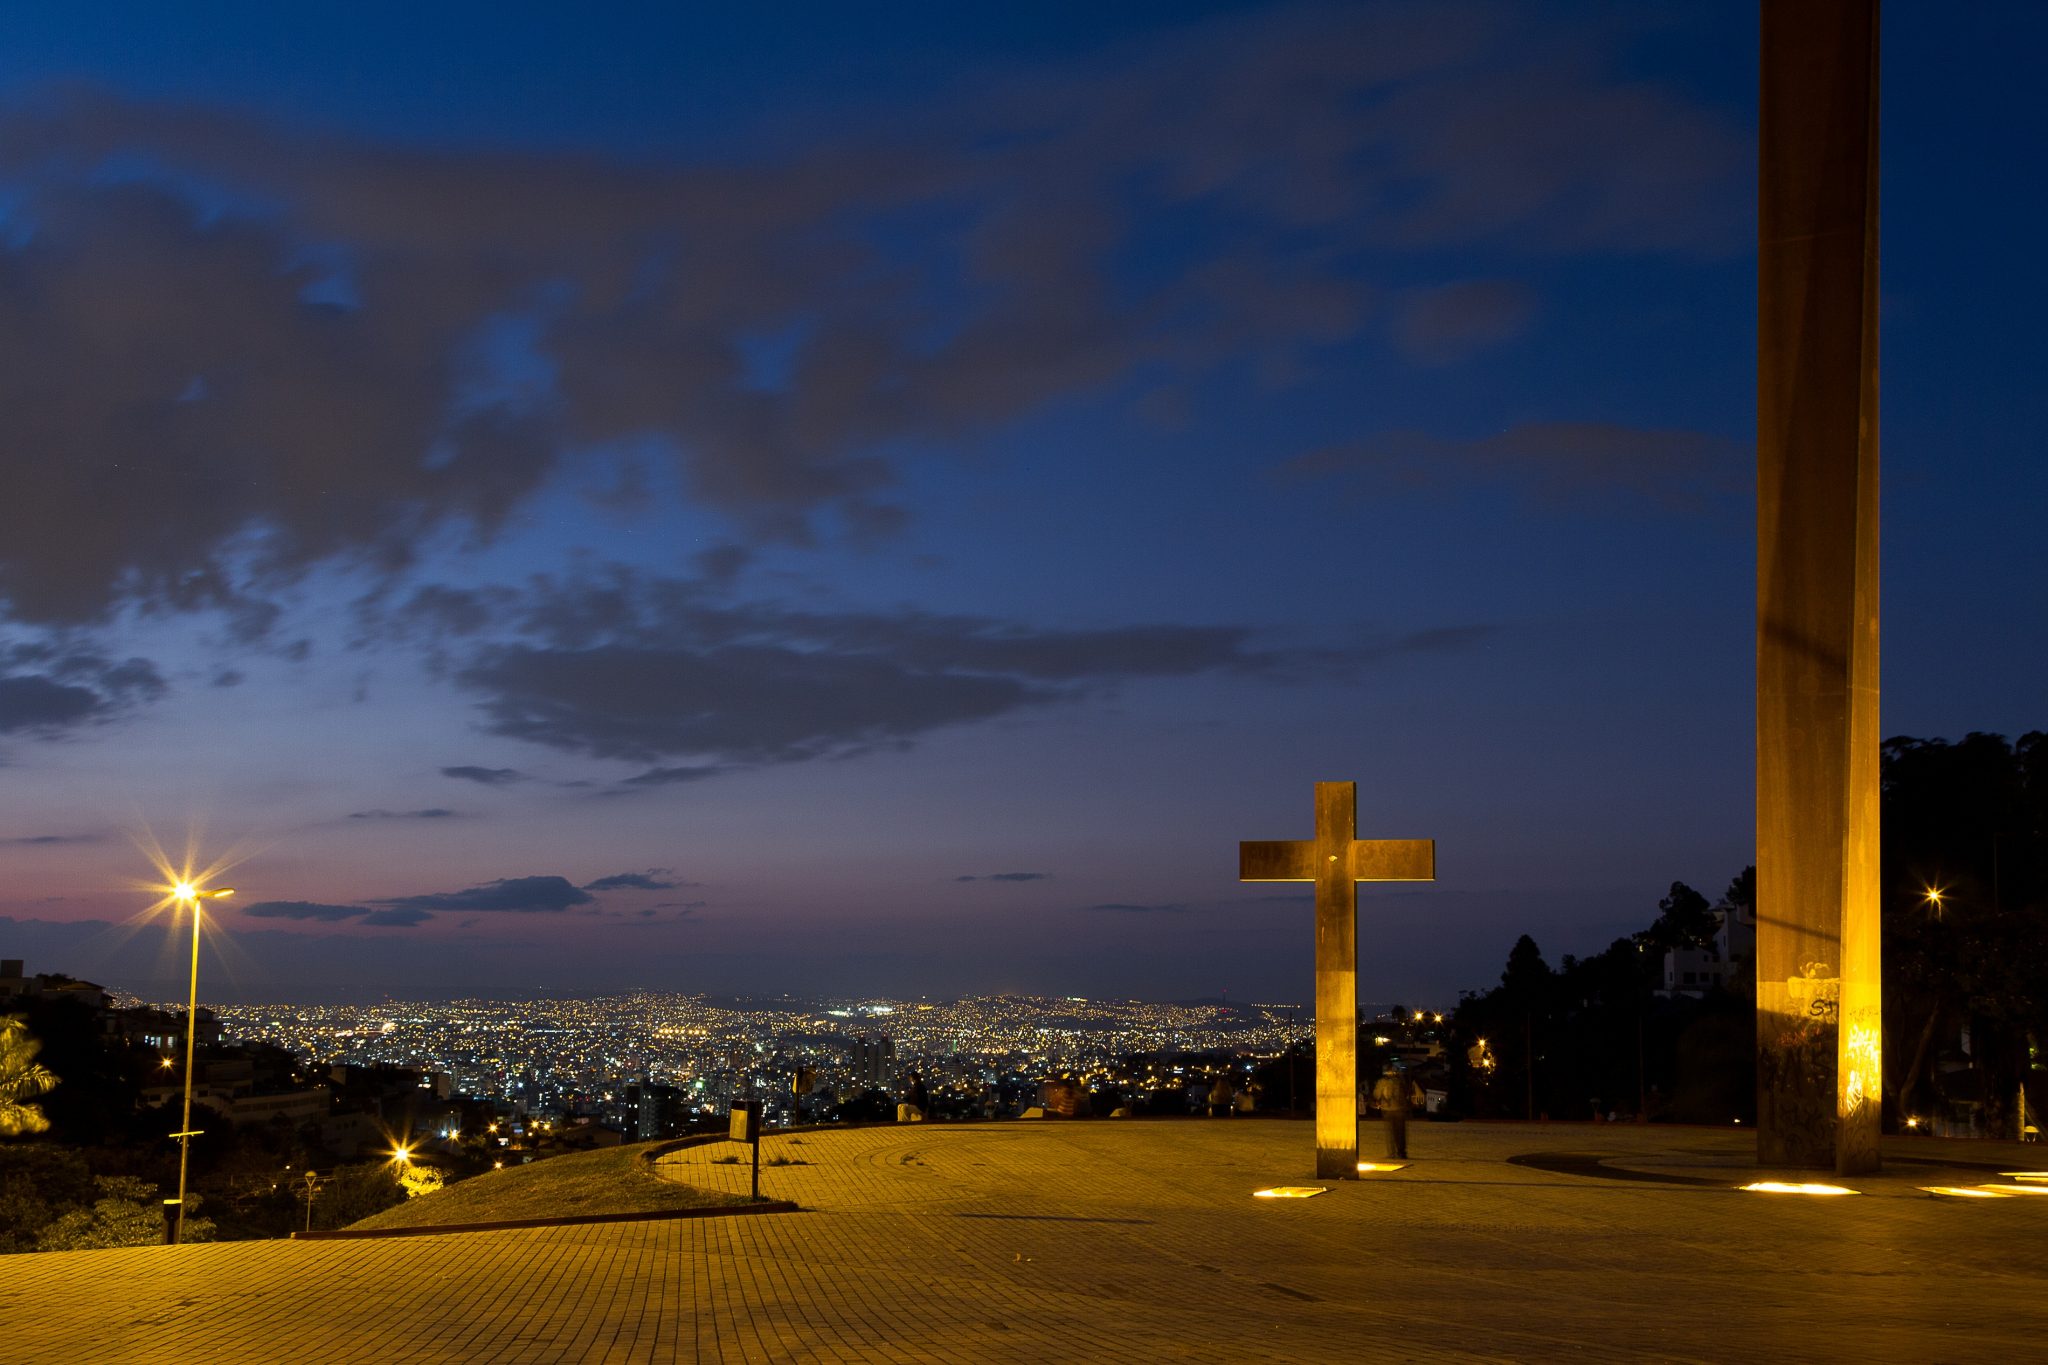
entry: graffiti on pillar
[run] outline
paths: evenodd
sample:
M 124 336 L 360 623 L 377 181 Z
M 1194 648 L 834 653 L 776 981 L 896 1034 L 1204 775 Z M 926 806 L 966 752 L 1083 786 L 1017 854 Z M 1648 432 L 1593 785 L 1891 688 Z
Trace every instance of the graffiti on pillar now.
M 1842 983 L 1826 961 L 1803 962 L 1799 975 L 1784 979 L 1784 997 L 1759 999 L 1764 1045 L 1758 1053 L 1759 1125 L 1765 1141 L 1761 1150 L 1766 1160 L 1803 1165 L 1823 1165 L 1832 1163 L 1837 1109 L 1837 1045 Z
M 1840 1003 L 1841 979 L 1829 972 L 1829 964 L 1815 961 L 1804 964 L 1801 975 L 1788 978 L 1786 985 L 1788 994 L 1801 1014 L 1812 1020 L 1833 1024 L 1838 1018 Z
M 1836 1112 L 1835 1097 L 1836 1043 L 1833 1028 L 1811 1020 L 1796 1022 L 1792 1028 L 1777 1034 L 1758 1054 L 1759 1126 L 1767 1145 L 1762 1149 L 1766 1160 L 1805 1165 L 1827 1164 L 1831 1160 Z
M 1855 1117 L 1868 1106 L 1879 1102 L 1881 1095 L 1881 1031 L 1877 1011 L 1865 1009 L 1849 1020 L 1841 1056 L 1842 1072 L 1840 1104 L 1843 1117 Z

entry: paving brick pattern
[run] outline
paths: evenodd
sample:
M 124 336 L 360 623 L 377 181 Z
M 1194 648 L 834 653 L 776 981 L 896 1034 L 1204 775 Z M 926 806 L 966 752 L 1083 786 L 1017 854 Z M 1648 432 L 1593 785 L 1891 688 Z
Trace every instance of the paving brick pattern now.
M 334 1242 L 269 1242 L 8 1257 L 0 1281 L 0 1359 L 24 1362 L 538 1362 L 1166 1360 L 2006 1360 L 2035 1358 L 2048 1338 L 2048 1196 L 1975 1201 L 1930 1198 L 1917 1185 L 1995 1180 L 1992 1172 L 1895 1163 L 1853 1199 L 1740 1194 L 1748 1134 L 1560 1125 L 1417 1125 L 1414 1164 L 1300 1201 L 1253 1200 L 1252 1189 L 1313 1182 L 1308 1125 L 1281 1120 L 908 1126 L 768 1138 L 763 1153 L 804 1163 L 762 1169 L 763 1194 L 803 1204 L 800 1214 Z M 672 1154 L 662 1171 L 686 1183 L 744 1192 L 748 1167 L 714 1160 L 745 1149 L 714 1144 Z M 1508 1163 L 1522 1153 L 1566 1154 L 1714 1183 L 1668 1186 Z M 2048 1152 L 1921 1143 L 1902 1150 L 2041 1169 Z

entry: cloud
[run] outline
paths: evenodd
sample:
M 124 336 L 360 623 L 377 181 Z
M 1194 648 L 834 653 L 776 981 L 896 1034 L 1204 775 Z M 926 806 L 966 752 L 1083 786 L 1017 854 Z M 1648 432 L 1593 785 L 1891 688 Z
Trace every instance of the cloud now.
M 1450 364 L 1523 334 L 1537 311 L 1533 292 L 1518 282 L 1498 280 L 1473 280 L 1411 291 L 1404 300 L 1393 329 L 1395 344 L 1407 357 L 1428 364 Z
M 490 768 L 468 765 L 440 768 L 441 775 L 451 778 L 469 781 L 488 786 L 502 786 L 529 780 L 526 774 L 512 768 Z
M 1057 401 L 1203 380 L 1224 366 L 1289 360 L 1356 337 L 1377 285 L 1365 263 L 1482 243 L 1520 252 L 1718 252 L 1747 238 L 1747 142 L 1736 123 L 1629 73 L 1616 31 L 1528 6 L 1385 4 L 1280 8 L 1179 26 L 1084 61 L 976 81 L 951 106 L 839 119 L 777 153 L 680 163 L 553 151 L 455 150 L 295 130 L 239 114 L 75 90 L 0 108 L 0 166 L 13 230 L 0 251 L 0 448 L 37 473 L 0 502 L 0 596 L 20 621 L 101 623 L 121 604 L 225 610 L 244 639 L 273 629 L 276 591 L 324 563 L 401 573 L 436 536 L 487 544 L 575 452 L 630 444 L 664 453 L 692 503 L 725 515 L 737 545 L 893 532 L 894 450 L 956 448 Z M 1427 346 L 1486 336 L 1484 311 L 1444 304 L 1400 324 Z M 83 715 L 83 699 L 22 694 L 15 705 L 62 722 Z M 763 335 L 794 338 L 766 383 L 749 351 Z
M 378 905 L 410 911 L 554 913 L 593 902 L 591 895 L 559 876 L 531 876 L 497 880 L 461 891 L 411 896 L 379 901 Z
M 370 927 L 412 927 L 431 919 L 435 912 L 476 912 L 553 913 L 590 903 L 594 898 L 559 876 L 538 876 L 498 880 L 456 892 L 427 894 L 378 900 L 363 904 L 333 904 L 296 901 L 266 901 L 241 907 L 241 913 L 247 917 L 332 923 L 353 920 Z
M 642 873 L 622 873 L 601 878 L 585 885 L 582 889 L 592 892 L 599 892 L 622 889 L 655 890 L 673 889 L 686 884 L 680 881 L 663 879 L 671 875 L 671 869 L 656 868 Z
M 0 680 L 0 732 L 19 730 L 52 730 L 75 724 L 92 716 L 102 705 L 102 699 L 87 688 L 57 684 L 44 677 L 13 677 Z
M 247 918 L 331 922 L 365 916 L 371 913 L 369 907 L 358 905 L 343 905 L 295 901 L 264 901 L 240 907 L 240 914 Z
M 19 846 L 24 847 L 90 844 L 102 842 L 105 836 L 98 834 L 45 834 L 41 835 L 0 838 L 0 846 Z
M 157 699 L 168 689 L 151 662 L 136 657 L 117 662 L 90 651 L 69 648 L 55 642 L 19 643 L 0 650 L 0 734 L 16 733 L 36 738 L 53 738 L 81 727 L 106 721 L 132 706 Z
M 445 808 L 427 808 L 418 810 L 397 812 L 381 809 L 375 809 L 352 813 L 348 818 L 363 820 L 407 819 L 434 819 L 455 818 L 458 812 Z
M 700 781 L 734 769 L 860 754 L 908 745 L 928 732 L 1099 695 L 1136 681 L 1231 673 L 1280 681 L 1348 674 L 1402 653 L 1442 650 L 1484 628 L 1467 627 L 1329 646 L 1289 647 L 1264 643 L 1247 626 L 1143 624 L 1101 628 L 1046 628 L 993 618 L 903 610 L 831 612 L 725 600 L 713 587 L 611 568 L 560 579 L 541 577 L 524 589 L 436 590 L 422 598 L 367 607 L 377 630 L 429 642 L 457 686 L 472 693 L 485 732 L 598 758 L 654 765 L 613 791 Z M 486 612 L 450 611 L 451 599 L 486 603 Z
M 974 875 L 964 875 L 953 878 L 957 882 L 973 882 L 978 881 L 1001 882 L 1026 882 L 1049 879 L 1050 874 L 1039 872 L 1007 872 L 994 874 Z
M 647 788 L 688 783 L 719 775 L 732 769 L 722 765 L 697 765 L 687 766 L 657 767 L 623 780 L 623 785 L 636 788 Z
M 1190 907 L 1182 903 L 1138 904 L 1134 903 L 1101 903 L 1083 907 L 1088 911 L 1092 911 L 1137 914 L 1177 914 L 1186 912 Z
M 416 907 L 400 905 L 382 908 L 369 912 L 361 921 L 364 925 L 374 927 L 413 927 L 432 918 L 430 911 Z
M 1470 441 L 1451 441 L 1412 431 L 1398 431 L 1363 440 L 1330 445 L 1293 458 L 1277 470 L 1288 479 L 1339 478 L 1378 489 L 1413 490 L 1469 486 L 1474 479 L 1524 486 L 1544 495 L 1559 496 L 1624 492 L 1682 508 L 1746 494 L 1752 480 L 1752 448 L 1742 442 L 1694 431 L 1632 427 L 1599 422 L 1533 422 Z

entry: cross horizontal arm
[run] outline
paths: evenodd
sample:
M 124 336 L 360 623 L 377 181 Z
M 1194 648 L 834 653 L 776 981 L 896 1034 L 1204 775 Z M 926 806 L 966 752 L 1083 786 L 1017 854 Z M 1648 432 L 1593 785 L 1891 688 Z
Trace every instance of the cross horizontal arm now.
M 1240 845 L 1240 881 L 1315 881 L 1317 875 L 1314 844 L 1306 841 L 1242 841 Z
M 1434 840 L 1362 840 L 1350 844 L 1350 876 L 1357 881 L 1434 881 Z

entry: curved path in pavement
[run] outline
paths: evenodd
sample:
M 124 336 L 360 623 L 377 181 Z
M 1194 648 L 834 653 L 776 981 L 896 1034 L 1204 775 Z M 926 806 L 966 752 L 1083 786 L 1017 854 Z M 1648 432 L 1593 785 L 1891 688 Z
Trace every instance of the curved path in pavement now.
M 805 1208 L 794 1214 L 332 1242 L 231 1244 L 12 1257 L 0 1282 L 9 1361 L 532 1361 L 1223 1359 L 1932 1360 L 2026 1358 L 2048 1334 L 2048 1196 L 1977 1199 L 1928 1196 L 1921 1185 L 1998 1182 L 1988 1170 L 1900 1162 L 1841 1199 L 1744 1194 L 1748 1133 L 1570 1125 L 1416 1125 L 1412 1164 L 1301 1200 L 1253 1199 L 1256 1188 L 1312 1184 L 1305 1122 L 1234 1120 L 924 1125 L 768 1137 L 762 1189 Z M 671 1154 L 661 1168 L 682 1182 L 743 1191 L 748 1167 L 716 1160 L 745 1149 L 715 1143 Z M 2048 1152 L 1921 1142 L 1908 1149 L 1917 1161 L 1968 1160 L 2016 1169 Z

